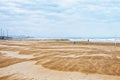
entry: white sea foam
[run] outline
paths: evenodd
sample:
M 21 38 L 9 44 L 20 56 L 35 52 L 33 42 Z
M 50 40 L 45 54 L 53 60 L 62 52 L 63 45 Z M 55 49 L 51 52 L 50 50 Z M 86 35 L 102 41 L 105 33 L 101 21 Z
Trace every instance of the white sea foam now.
M 120 38 L 115 39 L 117 38 L 81 38 L 79 39 L 68 39 L 71 41 L 84 41 L 97 42 L 111 42 L 116 43 L 114 42 L 119 43 L 120 43 Z

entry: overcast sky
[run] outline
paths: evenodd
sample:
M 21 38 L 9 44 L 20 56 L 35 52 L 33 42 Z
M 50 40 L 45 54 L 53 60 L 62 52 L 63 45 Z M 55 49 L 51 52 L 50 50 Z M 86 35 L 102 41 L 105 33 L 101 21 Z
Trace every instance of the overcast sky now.
M 0 28 L 8 29 L 10 35 L 26 35 L 40 37 L 113 37 L 120 36 L 120 0 L 0 0 Z

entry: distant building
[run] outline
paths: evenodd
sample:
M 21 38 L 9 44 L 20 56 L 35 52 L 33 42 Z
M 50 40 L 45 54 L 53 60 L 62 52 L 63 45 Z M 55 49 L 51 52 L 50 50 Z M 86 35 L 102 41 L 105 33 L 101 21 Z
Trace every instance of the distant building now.
M 12 37 L 2 36 L 0 36 L 0 40 L 5 40 L 12 39 Z

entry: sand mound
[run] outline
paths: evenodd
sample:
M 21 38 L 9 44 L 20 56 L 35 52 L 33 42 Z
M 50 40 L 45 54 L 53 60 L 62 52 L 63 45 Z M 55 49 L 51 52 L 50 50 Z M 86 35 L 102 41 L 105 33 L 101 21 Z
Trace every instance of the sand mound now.
M 44 68 L 54 69 L 52 70 L 67 71 L 77 72 L 92 73 L 106 74 L 109 75 L 116 75 L 120 76 L 120 59 L 118 58 L 105 57 L 101 56 L 87 56 L 77 57 L 75 58 L 71 57 L 67 56 L 69 57 L 57 57 L 49 59 L 48 60 L 48 61 L 43 63 L 42 62 L 42 66 L 46 67 Z M 41 64 L 41 63 L 38 63 L 41 61 L 37 61 L 39 62 L 36 64 Z

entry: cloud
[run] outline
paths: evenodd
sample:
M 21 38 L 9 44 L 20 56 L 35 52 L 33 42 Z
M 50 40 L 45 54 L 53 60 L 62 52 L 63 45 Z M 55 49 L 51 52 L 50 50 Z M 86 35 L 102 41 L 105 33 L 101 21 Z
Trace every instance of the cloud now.
M 28 15 L 33 17 L 34 16 L 40 17 L 41 15 L 46 17 L 43 18 L 52 19 L 52 16 L 54 20 L 56 17 L 56 20 L 62 19 L 70 17 L 70 15 L 78 16 L 76 17 L 75 18 L 75 19 L 79 17 L 84 16 L 84 17 L 87 15 L 83 13 L 87 13 L 89 14 L 89 16 L 93 17 L 97 19 L 96 14 L 106 15 L 106 16 L 110 15 L 109 16 L 113 15 L 111 16 L 118 16 L 118 15 L 120 12 L 120 10 L 119 5 L 116 5 L 116 0 L 115 1 L 111 0 L 90 0 L 92 1 L 86 0 L 33 0 L 35 1 L 31 0 L 10 0 L 12 1 L 8 0 L 1 0 L 0 2 L 4 5 L 0 7 L 0 10 L 4 11 L 8 11 L 6 12 L 13 15 L 17 15 L 19 16 L 24 15 Z M 91 13 L 95 14 L 95 15 L 90 16 L 92 15 L 90 14 L 88 13 Z
M 14 26 L 17 30 L 19 27 L 23 27 L 20 29 L 24 29 L 24 27 L 27 27 L 27 29 L 35 30 L 36 29 L 39 33 L 39 31 L 43 32 L 44 31 L 50 31 L 51 28 L 57 29 L 58 28 L 59 30 L 64 27 L 66 28 L 75 26 L 79 27 L 79 25 L 84 27 L 85 26 L 90 26 L 88 25 L 89 23 L 92 27 L 92 24 L 102 23 L 100 24 L 112 23 L 116 23 L 120 22 L 120 15 L 119 17 L 120 11 L 120 1 L 116 0 L 0 0 L 0 23 L 2 24 L 6 24 L 6 27 L 12 28 Z M 42 30 L 37 30 L 37 28 L 39 28 Z M 59 33 L 58 29 L 56 32 L 58 31 Z M 61 32 L 63 32 L 62 29 Z

